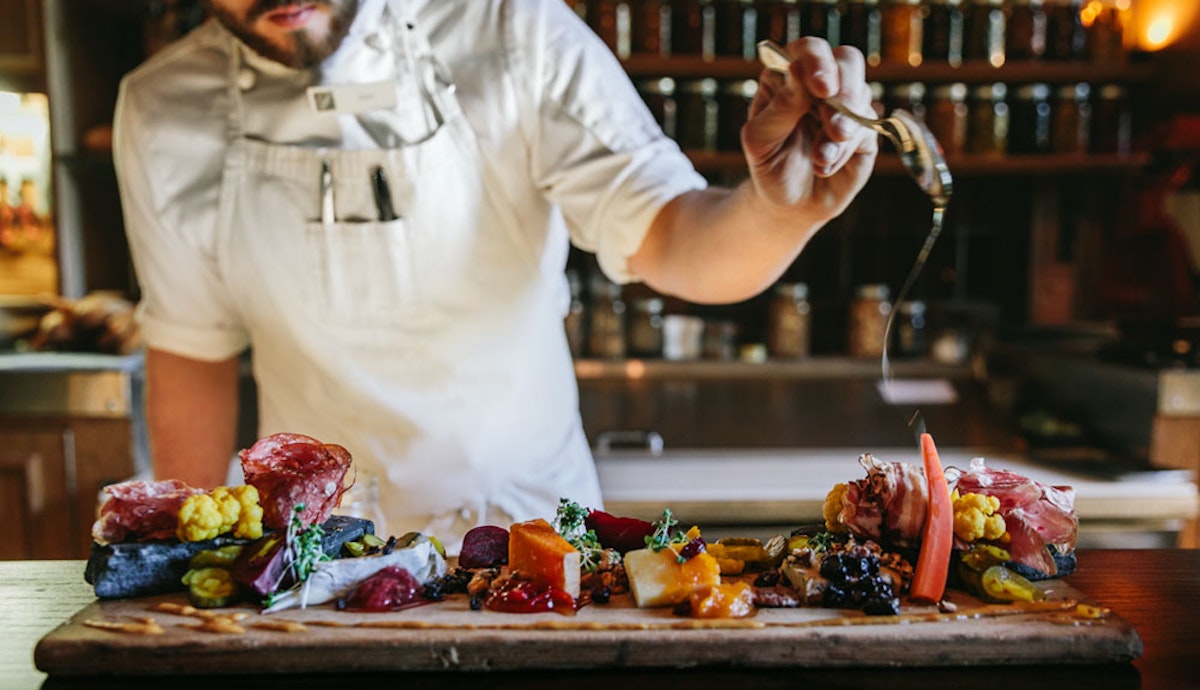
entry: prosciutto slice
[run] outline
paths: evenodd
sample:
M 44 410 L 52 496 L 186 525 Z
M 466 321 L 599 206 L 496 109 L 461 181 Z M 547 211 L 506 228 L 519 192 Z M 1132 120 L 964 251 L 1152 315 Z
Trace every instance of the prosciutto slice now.
M 960 494 L 977 493 L 993 496 L 1000 501 L 999 512 L 1004 518 L 1011 540 L 1007 547 L 1013 561 L 1034 568 L 1051 576 L 1057 575 L 1058 569 L 1048 547 L 1053 545 L 1059 553 L 1068 554 L 1074 551 L 1078 530 L 1078 521 L 1074 508 L 1074 488 L 1065 486 L 1047 486 L 1014 472 L 987 468 L 983 458 L 973 458 L 968 470 L 959 477 L 955 486 Z
M 907 463 L 881 461 L 868 454 L 859 457 L 859 463 L 867 472 L 867 478 L 847 483 L 847 490 L 843 498 L 839 521 L 857 536 L 885 541 L 889 543 L 914 541 L 920 538 L 927 508 L 927 487 L 922 470 Z
M 264 526 L 271 529 L 286 529 L 296 505 L 305 505 L 298 517 L 304 525 L 325 522 L 338 505 L 345 490 L 344 478 L 352 462 L 351 454 L 341 445 L 325 444 L 309 436 L 283 433 L 265 437 L 249 448 L 238 452 L 246 482 L 259 490 Z
M 156 481 L 129 481 L 108 486 L 104 490 L 108 495 L 92 528 L 93 540 L 101 545 L 131 541 L 165 540 L 174 538 L 177 528 L 179 508 L 189 496 L 204 493 L 203 489 L 192 487 L 182 481 L 173 479 Z

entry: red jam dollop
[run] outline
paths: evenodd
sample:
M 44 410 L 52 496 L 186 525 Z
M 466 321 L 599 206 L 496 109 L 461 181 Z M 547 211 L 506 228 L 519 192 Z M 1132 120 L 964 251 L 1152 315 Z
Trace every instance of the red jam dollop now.
M 422 593 L 422 585 L 406 569 L 396 566 L 390 566 L 379 571 L 361 582 L 344 601 L 344 608 L 352 610 L 375 612 L 395 611 L 423 602 Z
M 569 614 L 575 613 L 575 599 L 567 592 L 560 588 L 539 585 L 527 580 L 510 580 L 491 592 L 484 603 L 485 607 L 495 611 L 511 613 L 532 613 L 554 611 Z

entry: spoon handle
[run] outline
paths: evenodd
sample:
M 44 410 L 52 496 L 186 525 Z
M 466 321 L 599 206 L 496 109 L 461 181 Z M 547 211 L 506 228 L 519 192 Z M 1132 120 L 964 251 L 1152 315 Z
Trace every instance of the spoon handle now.
M 756 45 L 759 58 L 766 68 L 779 74 L 786 74 L 790 68 L 791 58 L 779 45 L 767 39 L 759 41 Z M 823 101 L 830 107 L 861 125 L 872 129 L 881 134 L 890 136 L 890 132 L 884 127 L 879 119 L 865 117 L 854 112 L 837 98 L 828 98 Z

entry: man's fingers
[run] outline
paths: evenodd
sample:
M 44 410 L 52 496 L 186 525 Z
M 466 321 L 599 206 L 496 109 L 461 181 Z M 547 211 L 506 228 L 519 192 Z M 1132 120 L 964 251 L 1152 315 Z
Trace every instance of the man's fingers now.
M 792 58 L 791 73 L 815 99 L 823 99 L 837 95 L 841 82 L 839 65 L 832 49 L 827 42 L 813 37 L 805 37 L 789 43 L 786 50 Z

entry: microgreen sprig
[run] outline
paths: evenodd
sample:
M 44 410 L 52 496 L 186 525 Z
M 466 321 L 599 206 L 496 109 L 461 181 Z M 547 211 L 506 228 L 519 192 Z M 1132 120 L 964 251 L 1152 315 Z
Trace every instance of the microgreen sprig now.
M 653 551 L 660 551 L 676 543 L 683 543 L 687 541 L 686 533 L 677 529 L 678 522 L 669 509 L 664 509 L 662 518 L 652 524 L 654 529 L 651 535 L 645 537 L 645 545 Z
M 569 499 L 561 498 L 553 523 L 554 529 L 581 554 L 581 569 L 587 572 L 592 572 L 598 567 L 604 556 L 605 549 L 600 543 L 594 530 L 586 529 L 587 510 Z

